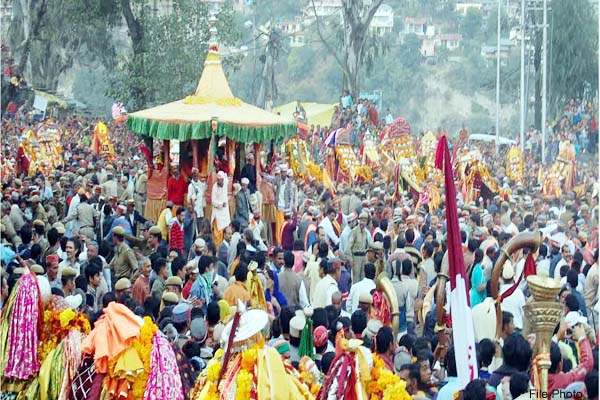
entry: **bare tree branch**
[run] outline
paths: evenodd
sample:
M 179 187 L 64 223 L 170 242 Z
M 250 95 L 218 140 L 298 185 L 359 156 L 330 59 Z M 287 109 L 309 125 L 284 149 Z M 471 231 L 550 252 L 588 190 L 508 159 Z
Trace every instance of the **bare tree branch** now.
M 363 23 L 365 28 L 365 34 L 364 34 L 362 39 L 361 48 L 363 47 L 367 39 L 368 35 L 368 30 L 371 22 L 375 14 L 383 2 L 383 0 L 375 0 L 371 5 L 371 6 L 368 11 L 367 14 L 366 18 Z
M 321 41 L 325 46 L 329 52 L 333 55 L 336 61 L 342 68 L 346 75 L 346 66 L 344 62 L 340 59 L 335 50 L 327 41 L 324 37 L 321 31 L 320 26 L 319 18 L 317 15 L 314 0 L 311 0 L 311 4 L 313 9 L 314 16 L 318 34 Z

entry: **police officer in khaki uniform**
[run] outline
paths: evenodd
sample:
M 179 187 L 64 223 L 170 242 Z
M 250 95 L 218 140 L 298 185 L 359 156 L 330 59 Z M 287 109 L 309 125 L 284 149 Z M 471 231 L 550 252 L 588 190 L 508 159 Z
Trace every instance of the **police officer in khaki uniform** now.
M 63 220 L 65 224 L 72 220 L 76 220 L 80 235 L 84 235 L 93 240 L 95 239 L 95 222 L 100 216 L 99 212 L 90 204 L 88 202 L 85 194 L 80 195 L 80 203 L 75 207 L 75 212 Z
M 134 196 L 135 204 L 136 208 L 141 215 L 145 217 L 145 209 L 147 189 L 147 184 L 148 178 L 147 173 L 140 169 L 136 177 L 135 181 Z
M 113 237 L 113 242 L 116 247 L 116 252 L 109 265 L 113 276 L 113 280 L 118 280 L 122 278 L 131 278 L 138 267 L 138 263 L 133 250 L 130 247 L 125 241 L 125 232 L 124 228 L 120 226 L 117 226 L 112 229 Z
M 47 222 L 47 218 L 46 213 L 44 208 L 40 203 L 41 199 L 39 195 L 35 195 L 30 198 L 30 199 L 32 214 L 32 218 L 35 220 L 40 220 L 44 222 L 45 223 Z
M 357 282 L 364 278 L 364 265 L 366 261 L 365 256 L 371 240 L 370 234 L 366 228 L 369 220 L 369 215 L 365 212 L 361 212 L 359 216 L 359 224 L 352 229 L 346 250 L 346 257 L 351 260 L 352 270 L 352 282 Z

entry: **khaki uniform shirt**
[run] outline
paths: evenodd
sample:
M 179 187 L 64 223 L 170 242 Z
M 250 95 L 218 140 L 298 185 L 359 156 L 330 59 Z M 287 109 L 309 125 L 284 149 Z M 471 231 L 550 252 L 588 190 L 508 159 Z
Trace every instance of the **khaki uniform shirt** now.
M 137 269 L 138 263 L 133 250 L 124 242 L 123 242 L 118 245 L 116 253 L 111 261 L 109 265 L 115 276 L 116 280 L 122 278 L 126 278 L 131 279 L 135 270 Z
M 368 248 L 369 244 L 369 234 L 366 228 L 363 230 L 361 230 L 360 226 L 356 226 L 351 232 L 346 251 L 346 255 L 351 258 L 356 253 L 364 253 L 360 256 L 364 256 Z

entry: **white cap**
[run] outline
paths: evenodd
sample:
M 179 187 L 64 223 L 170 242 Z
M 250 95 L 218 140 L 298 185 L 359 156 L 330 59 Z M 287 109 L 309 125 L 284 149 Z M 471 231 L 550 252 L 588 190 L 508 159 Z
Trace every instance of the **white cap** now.
M 201 248 L 199 249 L 204 249 L 206 245 L 205 239 L 199 238 L 194 241 L 194 246 Z
M 242 178 L 240 182 L 241 182 L 242 185 L 248 185 L 250 182 L 248 178 L 244 177 L 245 178 Z
M 289 177 L 293 177 L 293 172 L 290 168 L 288 171 L 287 169 L 287 176 Z
M 220 171 L 217 173 L 217 177 L 221 179 L 225 179 L 227 176 L 227 175 L 224 171 Z
M 300 338 L 301 332 L 306 324 L 306 320 L 304 316 L 296 315 L 290 320 L 289 327 L 289 332 L 290 336 L 297 338 Z

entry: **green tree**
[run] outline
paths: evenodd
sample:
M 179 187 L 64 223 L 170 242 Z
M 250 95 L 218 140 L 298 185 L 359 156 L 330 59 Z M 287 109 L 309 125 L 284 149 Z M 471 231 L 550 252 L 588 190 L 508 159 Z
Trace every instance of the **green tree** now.
M 27 1 L 14 1 L 14 16 L 8 31 L 8 42 L 14 54 L 18 68 L 33 86 L 55 92 L 62 74 L 72 66 L 75 59 L 84 63 L 93 63 L 99 61 L 108 66 L 113 62 L 114 52 L 110 33 L 118 20 L 118 10 L 114 0 L 101 1 L 91 0 L 72 0 L 38 1 L 31 0 Z
M 598 39 L 597 12 L 588 0 L 572 0 L 570 1 L 556 1 L 552 3 L 552 18 L 549 18 L 551 24 L 549 31 L 553 35 L 548 35 L 551 52 L 548 58 L 549 73 L 551 77 L 549 89 L 549 110 L 558 111 L 570 97 L 576 97 L 583 98 L 586 91 L 586 87 L 597 88 L 598 84 Z
M 460 32 L 466 40 L 471 40 L 475 39 L 480 36 L 483 23 L 483 19 L 482 14 L 480 10 L 473 9 L 469 9 L 466 15 L 460 19 Z
M 112 78 L 108 95 L 121 101 L 133 110 L 168 102 L 193 94 L 203 67 L 203 61 L 206 55 L 210 37 L 208 20 L 211 16 L 206 3 L 189 0 L 175 0 L 172 4 L 172 11 L 163 15 L 155 15 L 148 12 L 142 13 L 137 18 L 143 33 L 137 47 L 137 55 L 135 48 L 130 56 L 120 61 Z M 217 25 L 219 43 L 224 65 L 237 65 L 241 56 L 235 55 L 231 50 L 227 56 L 227 46 L 238 45 L 240 36 L 234 10 L 229 6 L 223 6 L 217 16 L 218 20 Z
M 311 0 L 311 4 L 313 9 L 313 16 L 316 20 L 316 30 L 321 40 L 329 52 L 335 57 L 336 61 L 342 69 L 344 76 L 344 89 L 347 89 L 355 98 L 359 97 L 360 89 L 361 69 L 365 62 L 365 49 L 370 49 L 366 45 L 369 39 L 369 27 L 374 16 L 379 7 L 383 2 L 383 0 L 371 0 L 367 1 L 359 0 L 341 0 L 342 8 L 342 18 L 343 22 L 342 27 L 341 54 L 338 54 L 337 48 L 326 39 L 321 29 L 321 23 L 320 19 L 317 15 L 315 3 Z
M 289 54 L 287 62 L 288 62 L 288 72 L 290 77 L 294 80 L 299 80 L 305 77 L 309 72 L 311 68 L 311 64 L 315 57 L 315 53 L 313 49 L 308 46 L 304 46 L 302 47 L 292 48 Z
M 411 69 L 416 69 L 420 64 L 423 58 L 420 52 L 421 43 L 418 37 L 414 34 L 410 34 L 405 37 L 404 42 L 400 48 L 399 57 L 399 62 L 404 66 Z

